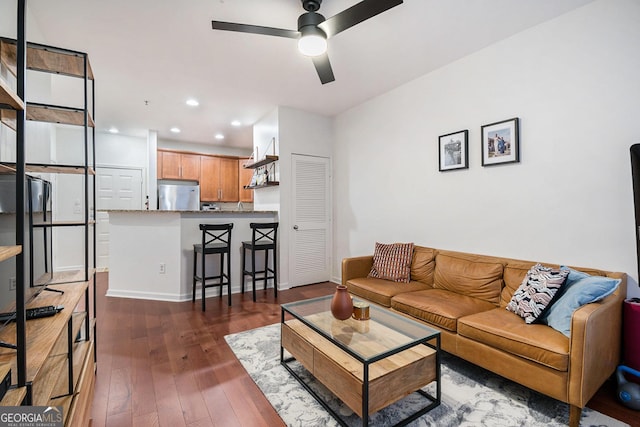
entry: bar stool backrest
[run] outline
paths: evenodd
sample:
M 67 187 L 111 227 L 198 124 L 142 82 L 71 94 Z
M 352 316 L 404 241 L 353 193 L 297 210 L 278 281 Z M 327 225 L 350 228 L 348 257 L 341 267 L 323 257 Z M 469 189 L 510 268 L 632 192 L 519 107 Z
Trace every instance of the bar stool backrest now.
M 271 223 L 250 223 L 250 227 L 252 230 L 252 246 L 258 246 L 273 245 L 274 249 L 277 239 L 277 234 L 278 222 L 273 222 Z
M 202 232 L 202 247 L 216 247 L 225 246 L 229 247 L 231 242 L 231 231 L 233 228 L 233 222 L 228 224 L 200 224 L 199 227 Z

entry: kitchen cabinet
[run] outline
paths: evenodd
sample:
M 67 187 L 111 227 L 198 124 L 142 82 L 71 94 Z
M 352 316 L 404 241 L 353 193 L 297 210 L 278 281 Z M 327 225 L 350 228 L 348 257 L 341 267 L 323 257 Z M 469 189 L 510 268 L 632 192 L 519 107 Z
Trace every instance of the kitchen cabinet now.
M 214 156 L 206 156 L 200 156 L 200 169 L 201 173 L 200 188 L 201 201 L 206 202 L 239 202 L 239 191 L 238 162 L 237 158 L 229 158 Z
M 247 186 L 250 184 L 253 174 L 253 170 L 251 169 L 244 168 L 244 164 L 250 160 L 248 158 L 238 159 L 239 181 L 238 187 L 239 189 L 239 201 L 244 202 L 253 203 L 253 191 L 244 187 Z
M 192 154 L 168 151 L 162 151 L 158 150 L 158 179 L 178 179 L 199 181 L 201 167 L 200 156 L 196 154 Z

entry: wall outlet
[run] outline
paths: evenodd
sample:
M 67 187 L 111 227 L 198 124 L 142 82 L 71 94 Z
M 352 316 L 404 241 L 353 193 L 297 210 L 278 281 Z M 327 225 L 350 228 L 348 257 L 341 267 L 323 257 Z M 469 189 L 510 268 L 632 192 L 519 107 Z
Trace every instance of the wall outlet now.
M 15 290 L 16 288 L 16 279 L 15 277 L 11 277 L 9 280 L 9 290 Z
M 159 269 L 159 273 L 161 274 L 165 274 L 166 272 L 166 264 L 164 263 L 160 263 Z

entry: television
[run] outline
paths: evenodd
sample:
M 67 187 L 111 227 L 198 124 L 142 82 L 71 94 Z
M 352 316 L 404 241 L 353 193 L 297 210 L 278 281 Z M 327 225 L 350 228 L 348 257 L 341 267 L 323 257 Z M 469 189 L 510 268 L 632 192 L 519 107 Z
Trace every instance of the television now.
M 38 177 L 26 176 L 25 181 L 25 211 L 23 245 L 22 249 L 24 266 L 24 281 L 25 303 L 29 302 L 38 295 L 53 278 L 52 253 L 52 234 L 51 183 Z M 2 174 L 0 178 L 0 246 L 11 246 L 16 244 L 16 176 L 12 174 Z M 16 293 L 16 257 L 0 262 L 0 313 L 15 311 Z

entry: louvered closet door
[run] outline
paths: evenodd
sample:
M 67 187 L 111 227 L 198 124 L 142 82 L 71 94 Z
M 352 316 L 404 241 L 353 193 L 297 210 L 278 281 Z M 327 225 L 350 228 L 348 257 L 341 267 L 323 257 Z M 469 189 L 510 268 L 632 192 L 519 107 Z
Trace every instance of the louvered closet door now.
M 329 158 L 300 155 L 292 155 L 292 176 L 293 188 L 292 219 L 293 229 L 291 233 L 290 252 L 290 281 L 292 286 L 328 281 L 331 273 L 330 262 L 330 239 L 331 233 L 330 220 Z

